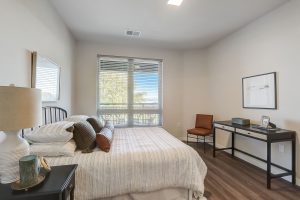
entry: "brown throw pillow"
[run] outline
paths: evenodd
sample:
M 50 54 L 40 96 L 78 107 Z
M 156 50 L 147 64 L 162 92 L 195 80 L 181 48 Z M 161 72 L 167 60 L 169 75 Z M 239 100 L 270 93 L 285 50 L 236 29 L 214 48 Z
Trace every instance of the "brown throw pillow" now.
M 70 127 L 66 129 L 66 131 L 71 132 L 75 131 L 74 130 L 74 125 L 70 126 Z
M 86 121 L 82 121 L 82 122 L 75 123 L 74 126 L 73 136 L 76 143 L 78 149 L 83 150 L 89 148 L 94 148 L 96 145 L 95 141 L 96 139 L 96 134 L 92 126 Z
M 102 130 L 103 126 L 99 120 L 93 117 L 89 118 L 87 120 L 93 128 L 96 133 L 98 133 Z
M 96 142 L 98 146 L 102 151 L 109 152 L 111 146 L 113 135 L 112 131 L 111 130 L 107 128 L 103 128 L 100 133 L 97 133 L 96 136 Z

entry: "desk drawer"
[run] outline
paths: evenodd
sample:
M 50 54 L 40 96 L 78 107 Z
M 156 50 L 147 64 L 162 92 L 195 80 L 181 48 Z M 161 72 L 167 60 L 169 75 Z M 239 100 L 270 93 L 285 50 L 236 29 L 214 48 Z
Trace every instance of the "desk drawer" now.
M 236 132 L 241 134 L 250 136 L 256 138 L 264 140 L 267 140 L 267 135 L 257 133 L 253 132 L 240 129 L 239 130 L 237 127 Z
M 214 124 L 215 127 L 218 128 L 224 129 L 230 131 L 234 131 L 234 128 L 229 126 L 218 124 Z

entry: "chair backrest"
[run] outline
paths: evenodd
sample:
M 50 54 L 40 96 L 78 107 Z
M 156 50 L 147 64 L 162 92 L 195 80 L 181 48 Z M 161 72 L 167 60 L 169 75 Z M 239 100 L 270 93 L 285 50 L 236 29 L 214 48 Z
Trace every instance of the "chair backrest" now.
M 196 121 L 195 128 L 203 128 L 211 130 L 212 128 L 213 119 L 213 115 L 197 114 L 196 117 Z

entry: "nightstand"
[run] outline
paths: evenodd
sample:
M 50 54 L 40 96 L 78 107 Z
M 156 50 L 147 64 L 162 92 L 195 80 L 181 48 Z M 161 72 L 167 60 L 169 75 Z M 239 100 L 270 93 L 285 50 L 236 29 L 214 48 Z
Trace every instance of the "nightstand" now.
M 51 167 L 51 171 L 46 178 L 42 184 L 26 191 L 14 191 L 10 188 L 10 184 L 0 184 L 0 200 L 13 200 L 17 199 L 28 200 L 67 200 L 70 196 L 70 200 L 74 200 L 75 178 L 75 171 L 78 165 L 64 165 L 62 166 L 57 166 Z

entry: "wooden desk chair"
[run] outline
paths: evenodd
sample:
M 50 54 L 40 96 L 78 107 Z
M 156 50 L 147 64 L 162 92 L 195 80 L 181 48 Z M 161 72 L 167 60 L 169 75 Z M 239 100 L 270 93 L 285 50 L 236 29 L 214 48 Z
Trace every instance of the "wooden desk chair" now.
M 189 142 L 188 139 L 191 138 L 197 139 L 197 144 L 199 141 L 199 136 L 200 138 L 202 135 L 203 139 L 199 142 L 203 142 L 204 146 L 204 153 L 205 151 L 205 143 L 206 143 L 205 139 L 206 137 L 211 135 L 212 134 L 213 124 L 213 115 L 196 114 L 196 119 L 195 128 L 187 130 L 187 143 Z M 191 136 L 189 135 L 194 135 L 192 136 Z M 193 137 L 193 136 L 195 136 L 197 137 Z M 207 143 L 212 143 L 210 142 L 209 142 Z

